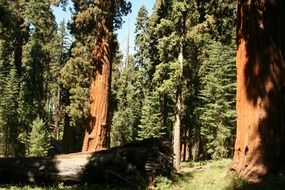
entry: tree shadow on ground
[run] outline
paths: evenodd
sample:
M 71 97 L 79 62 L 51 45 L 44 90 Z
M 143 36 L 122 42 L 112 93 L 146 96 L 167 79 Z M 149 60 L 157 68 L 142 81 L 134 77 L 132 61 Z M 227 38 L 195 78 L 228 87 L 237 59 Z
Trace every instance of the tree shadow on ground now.
M 263 182 L 259 183 L 250 183 L 238 178 L 233 178 L 228 188 L 225 189 L 230 190 L 284 190 L 285 188 L 285 176 L 281 176 L 271 175 L 264 178 Z

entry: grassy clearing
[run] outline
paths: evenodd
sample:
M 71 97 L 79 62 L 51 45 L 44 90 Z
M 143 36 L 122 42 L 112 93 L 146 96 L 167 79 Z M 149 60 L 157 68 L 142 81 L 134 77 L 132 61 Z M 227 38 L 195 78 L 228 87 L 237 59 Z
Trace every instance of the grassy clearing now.
M 237 178 L 228 172 L 228 170 L 231 160 L 227 159 L 222 160 L 201 162 L 188 162 L 182 163 L 182 171 L 179 175 L 175 176 L 173 180 L 168 179 L 164 177 L 157 177 L 153 185 L 152 185 L 147 189 L 151 190 L 285 190 L 285 177 L 270 176 L 266 179 L 264 183 L 260 184 L 249 184 L 244 181 Z M 0 186 L 0 190 L 57 190 L 133 190 L 137 188 L 133 187 L 119 187 L 115 185 L 81 185 L 65 186 L 62 184 L 47 187 L 27 186 Z M 143 190 L 144 188 L 138 188 Z
M 182 171 L 180 175 L 176 177 L 175 183 L 169 180 L 164 178 L 158 178 L 158 182 L 153 189 L 160 190 L 285 190 L 285 176 L 269 176 L 265 179 L 263 183 L 257 184 L 248 183 L 240 179 L 232 173 L 229 172 L 229 168 L 231 160 L 227 159 L 223 159 L 223 160 L 202 162 L 196 163 L 182 163 Z
M 176 177 L 175 182 L 171 183 L 165 179 L 163 180 L 159 179 L 159 183 L 157 185 L 154 189 L 165 190 L 169 189 L 178 190 L 221 190 L 226 189 L 231 182 L 231 178 L 228 178 L 228 168 L 230 164 L 230 160 L 226 159 L 216 161 L 211 161 L 195 163 L 190 162 L 182 163 L 182 172 Z

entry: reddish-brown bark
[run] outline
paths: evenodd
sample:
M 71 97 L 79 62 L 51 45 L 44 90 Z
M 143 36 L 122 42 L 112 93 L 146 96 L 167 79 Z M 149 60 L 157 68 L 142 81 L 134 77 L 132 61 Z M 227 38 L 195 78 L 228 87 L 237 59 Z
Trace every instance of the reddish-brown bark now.
M 93 47 L 94 47 L 92 54 L 93 54 L 93 58 L 92 62 L 95 63 L 96 67 L 92 73 L 92 78 L 90 90 L 90 109 L 89 124 L 86 129 L 83 144 L 82 151 L 93 151 L 103 149 L 109 147 L 109 142 L 108 138 L 109 134 L 109 120 L 108 116 L 111 79 L 111 60 L 110 35 L 112 31 L 112 20 L 110 12 L 112 7 L 112 0 L 100 2 L 99 8 L 108 14 L 102 15 L 98 23 L 98 31 L 94 39 Z
M 259 181 L 267 174 L 280 172 L 284 167 L 285 149 L 285 118 L 284 107 L 285 98 L 284 94 L 285 90 L 285 62 L 284 58 L 285 54 L 285 1 L 281 0 L 259 0 L 255 1 L 247 0 L 239 0 L 238 7 L 238 14 L 237 37 L 238 46 L 237 53 L 237 102 L 236 106 L 237 110 L 237 130 L 234 157 L 232 167 L 240 176 L 250 181 Z

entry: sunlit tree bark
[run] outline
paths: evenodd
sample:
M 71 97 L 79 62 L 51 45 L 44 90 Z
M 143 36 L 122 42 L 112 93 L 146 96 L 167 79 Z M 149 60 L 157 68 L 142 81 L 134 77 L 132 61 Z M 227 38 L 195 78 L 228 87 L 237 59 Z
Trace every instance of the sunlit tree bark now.
M 95 68 L 92 72 L 92 78 L 90 90 L 90 107 L 89 126 L 86 127 L 82 151 L 91 151 L 98 150 L 109 147 L 109 115 L 108 117 L 109 109 L 110 88 L 111 82 L 111 57 L 110 36 L 112 32 L 112 14 L 109 13 L 112 12 L 113 0 L 109 0 L 107 1 L 101 1 L 97 5 L 100 16 L 98 16 L 98 30 L 97 34 L 94 38 L 94 42 L 92 45 L 94 49 L 92 53 L 93 58 L 92 62 L 95 64 Z
M 259 0 L 255 1 L 247 0 L 239 0 L 238 7 L 237 42 L 238 43 L 237 56 L 237 102 L 236 106 L 237 110 L 237 130 L 234 157 L 232 167 L 240 176 L 250 181 L 260 181 L 265 174 L 274 173 L 278 173 L 284 166 L 285 154 L 284 150 L 285 146 L 285 111 L 284 97 L 285 83 L 285 39 L 284 35 L 285 31 L 285 2 L 282 0 Z

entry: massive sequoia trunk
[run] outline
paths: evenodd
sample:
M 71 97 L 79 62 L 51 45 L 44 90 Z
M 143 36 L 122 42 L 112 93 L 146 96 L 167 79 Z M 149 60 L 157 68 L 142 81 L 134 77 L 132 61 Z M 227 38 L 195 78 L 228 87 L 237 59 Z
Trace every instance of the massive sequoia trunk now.
M 281 0 L 258 0 L 254 1 L 248 0 L 239 0 L 238 7 L 237 42 L 238 43 L 237 56 L 237 130 L 234 157 L 232 167 L 240 176 L 250 181 L 260 181 L 266 174 L 279 172 L 284 168 L 285 160 L 285 111 L 285 95 L 285 35 L 285 1 Z
M 93 58 L 92 62 L 94 63 L 95 67 L 94 71 L 92 73 L 92 78 L 90 90 L 90 109 L 89 124 L 86 129 L 83 144 L 82 151 L 93 151 L 103 149 L 109 147 L 109 132 L 110 128 L 109 111 L 110 85 L 111 87 L 111 59 L 112 61 L 110 42 L 110 36 L 112 32 L 112 10 L 114 5 L 112 5 L 112 0 L 106 0 L 96 4 L 102 13 L 97 15 L 98 19 L 98 26 L 96 34 L 94 37 L 93 50 L 92 54 Z
M 140 183 L 149 180 L 148 177 L 154 177 L 157 175 L 170 176 L 173 171 L 172 154 L 170 143 L 159 139 L 148 139 L 143 141 L 131 143 L 127 145 L 113 148 L 112 149 L 93 152 L 76 153 L 51 157 L 10 158 L 0 158 L 0 183 L 35 183 L 39 184 L 46 183 L 62 182 L 67 183 L 82 183 L 86 182 L 91 183 L 120 183 L 133 184 L 138 187 Z

